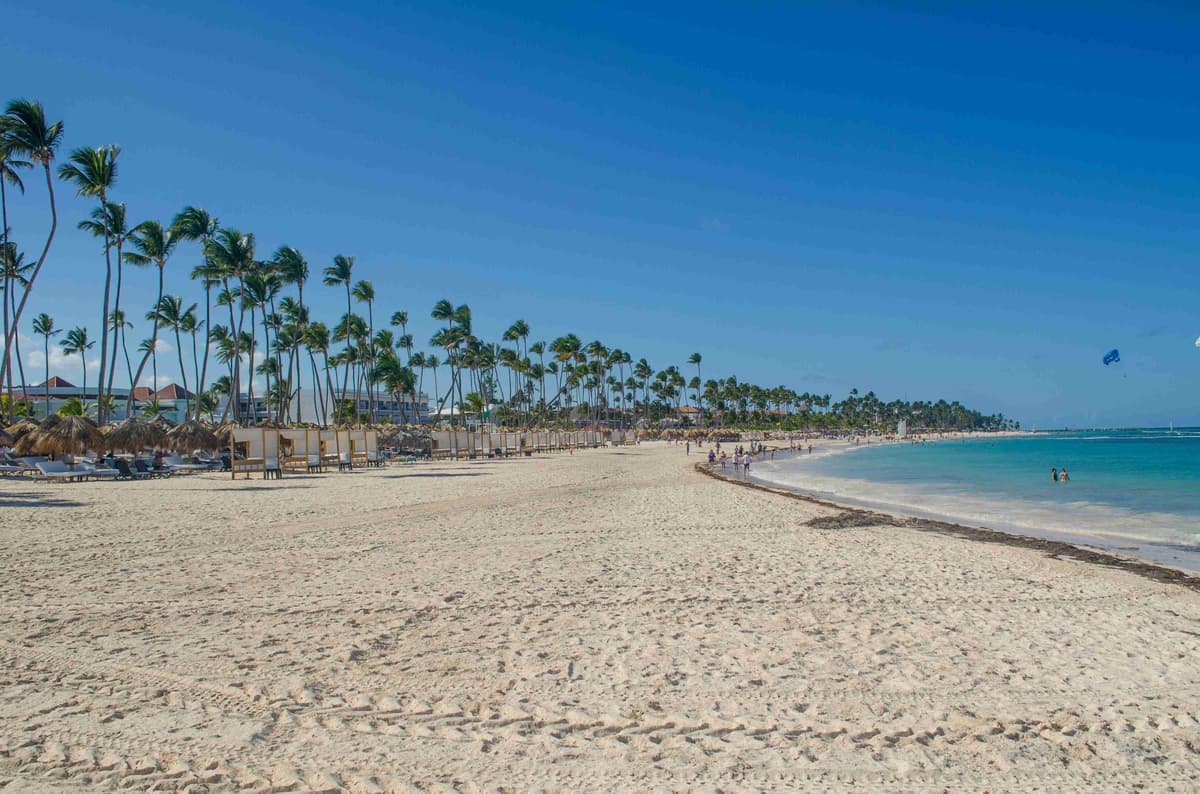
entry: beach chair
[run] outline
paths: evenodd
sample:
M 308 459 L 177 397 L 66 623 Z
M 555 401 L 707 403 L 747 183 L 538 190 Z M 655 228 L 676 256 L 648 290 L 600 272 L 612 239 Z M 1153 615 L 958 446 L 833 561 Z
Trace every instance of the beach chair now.
M 38 462 L 36 467 L 42 477 L 46 478 L 47 480 L 64 482 L 69 481 L 77 481 L 82 479 L 86 476 L 83 471 L 79 471 L 71 469 L 62 460 Z
M 114 465 L 118 473 L 116 479 L 133 480 L 139 480 L 148 479 L 153 475 L 136 471 L 131 467 L 129 462 L 123 458 L 115 458 Z
M 134 459 L 133 462 L 134 469 L 140 474 L 147 475 L 152 478 L 161 478 L 170 476 L 172 472 L 168 468 L 160 469 L 155 469 L 144 461 L 140 459 Z
M 209 467 L 206 465 L 185 462 L 176 452 L 164 458 L 165 464 L 170 467 L 173 472 L 186 473 L 190 473 L 207 470 Z
M 94 479 L 111 479 L 116 477 L 119 473 L 118 469 L 112 468 L 95 466 L 87 463 L 77 463 L 75 468 L 84 472 L 85 476 Z

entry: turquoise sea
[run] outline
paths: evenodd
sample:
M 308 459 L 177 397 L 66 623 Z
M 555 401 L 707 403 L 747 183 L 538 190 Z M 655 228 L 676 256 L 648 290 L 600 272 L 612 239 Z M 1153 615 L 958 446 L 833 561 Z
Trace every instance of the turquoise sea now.
M 1153 428 L 1136 430 L 1047 433 L 1026 436 L 872 445 L 837 454 L 779 455 L 776 461 L 756 464 L 755 478 L 848 503 L 909 515 L 940 518 L 966 524 L 1066 540 L 1109 548 L 1200 571 L 1200 428 Z M 1066 467 L 1071 477 L 1068 483 L 1053 483 L 1050 469 Z

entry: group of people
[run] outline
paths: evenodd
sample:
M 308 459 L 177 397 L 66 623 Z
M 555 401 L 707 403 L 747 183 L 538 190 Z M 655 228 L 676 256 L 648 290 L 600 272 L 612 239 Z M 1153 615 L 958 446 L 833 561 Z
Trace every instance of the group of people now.
M 708 464 L 713 465 L 719 462 L 723 471 L 727 471 L 727 466 L 731 461 L 736 475 L 740 473 L 745 479 L 749 476 L 751 464 L 751 452 L 739 445 L 730 457 L 724 450 L 717 454 L 716 450 L 710 449 L 708 456 Z
M 1061 470 L 1055 467 L 1052 467 L 1052 481 L 1056 483 L 1064 483 L 1069 482 L 1069 476 L 1065 467 L 1062 467 Z

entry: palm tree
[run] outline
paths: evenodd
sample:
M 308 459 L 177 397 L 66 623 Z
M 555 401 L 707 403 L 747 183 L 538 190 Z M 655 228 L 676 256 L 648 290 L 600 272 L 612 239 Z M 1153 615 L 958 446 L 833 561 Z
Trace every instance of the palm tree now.
M 344 285 L 346 292 L 346 312 L 344 333 L 347 339 L 351 338 L 350 329 L 350 320 L 352 313 L 352 272 L 355 262 L 354 257 L 348 257 L 340 254 L 334 256 L 332 264 L 323 271 L 323 283 L 327 286 L 333 286 Z M 341 400 L 345 400 L 349 385 L 349 367 L 347 367 L 343 381 Z
M 44 337 L 44 394 L 46 415 L 49 416 L 49 352 L 50 338 L 61 333 L 61 329 L 56 328 L 52 317 L 45 313 L 41 313 L 33 320 L 33 332 Z
M 200 280 L 205 290 L 205 318 L 202 324 L 206 329 L 211 329 L 211 289 L 221 283 L 219 272 L 213 265 L 209 252 L 209 244 L 218 227 L 218 221 L 201 208 L 189 206 L 179 212 L 173 220 L 171 226 L 179 240 L 201 241 L 202 264 L 192 270 L 191 275 L 192 280 Z M 207 374 L 210 347 L 206 336 L 203 361 L 196 383 L 196 391 L 198 395 L 204 393 L 204 385 Z M 200 415 L 200 407 L 197 403 L 196 418 L 198 422 Z
M 181 332 L 191 335 L 193 354 L 193 373 L 195 377 L 194 384 L 199 384 L 199 376 L 198 335 L 204 323 L 198 319 L 196 312 L 197 304 L 192 304 L 190 308 L 186 311 L 180 320 L 179 328 Z M 198 396 L 202 393 L 197 390 L 193 393 Z M 184 387 L 186 390 L 187 384 L 185 379 Z M 199 419 L 198 411 L 195 418 Z M 181 356 L 181 370 L 183 365 Z
M 2 357 L 0 361 L 0 376 L 8 375 L 11 380 L 11 359 L 13 344 L 24 308 L 48 254 L 57 226 L 57 216 L 51 172 L 51 164 L 62 137 L 63 126 L 61 121 L 48 125 L 41 103 L 24 99 L 10 101 L 0 121 L 0 136 L 4 141 L 4 149 L 10 155 L 27 156 L 31 162 L 43 165 L 48 192 L 51 216 L 51 223 L 45 244 L 28 280 L 19 303 L 6 330 Z M 7 225 L 3 234 L 7 242 Z
M 289 246 L 281 246 L 275 253 L 272 261 L 282 284 L 296 284 L 298 292 L 298 306 L 291 314 L 295 328 L 292 335 L 293 343 L 291 359 L 294 360 L 308 322 L 308 314 L 303 297 L 303 287 L 309 276 L 308 263 L 299 250 Z M 300 397 L 302 380 L 299 362 L 296 361 L 296 382 L 295 395 L 297 399 L 298 421 L 303 421 L 300 407 L 301 403 Z M 292 363 L 290 359 L 288 368 L 290 377 Z
M 86 400 L 86 351 L 94 347 L 96 342 L 89 340 L 86 327 L 76 327 L 68 332 L 61 344 L 64 354 L 71 355 L 78 353 L 81 357 L 81 361 L 83 369 L 83 383 L 81 387 L 81 393 Z
M 235 301 L 240 303 L 241 289 L 245 275 L 254 268 L 255 239 L 253 234 L 244 234 L 235 229 L 220 228 L 210 239 L 206 249 L 214 270 L 214 276 L 219 277 L 223 286 L 223 292 L 217 303 L 223 302 L 228 306 L 230 323 L 229 330 L 235 343 L 242 338 L 242 324 L 244 317 L 244 305 L 241 314 L 235 321 L 233 308 Z M 241 385 L 240 378 L 240 350 L 239 356 L 232 361 L 232 395 L 228 405 L 232 406 L 233 420 L 238 421 Z M 236 295 L 230 288 L 230 279 L 237 279 L 239 283 Z
M 158 269 L 158 291 L 155 307 L 161 306 L 163 296 L 165 263 L 172 253 L 178 241 L 173 230 L 164 228 L 158 221 L 144 221 L 135 228 L 131 237 L 131 245 L 136 250 L 125 254 L 126 261 L 139 266 L 153 264 Z M 154 355 L 155 376 L 154 387 L 157 388 L 156 354 L 158 337 L 159 319 L 157 311 L 152 311 L 147 317 L 153 324 L 150 349 L 143 357 L 130 386 L 126 415 L 131 417 L 133 404 L 134 390 L 141 377 L 149 355 Z
M 120 312 L 123 275 L 123 248 L 132 231 L 127 225 L 125 205 L 109 202 L 102 206 L 93 209 L 89 218 L 78 223 L 78 228 L 100 238 L 104 238 L 106 249 L 116 249 L 116 280 L 112 310 L 108 315 L 108 327 L 112 329 L 112 349 L 107 366 L 108 377 L 103 384 L 105 393 L 110 394 L 115 373 L 121 329 L 112 324 L 111 319 Z M 108 401 L 104 401 L 104 411 L 107 416 Z
M 20 252 L 15 242 L 10 242 L 0 248 L 0 282 L 6 287 L 3 296 L 5 315 L 15 314 L 16 304 L 16 291 L 18 287 L 25 289 L 29 283 L 27 277 L 33 265 L 24 264 L 24 254 Z M 22 386 L 22 399 L 28 404 L 28 398 L 20 348 L 20 337 L 18 333 L 13 340 L 13 358 L 16 363 Z M 13 395 L 11 377 L 11 366 L 8 373 L 7 392 L 10 406 L 12 403 Z
M 188 381 L 182 353 L 181 334 L 188 315 L 193 315 L 198 304 L 193 304 L 185 309 L 182 297 L 168 295 L 162 297 L 156 309 L 147 315 L 147 320 L 153 320 L 161 326 L 165 326 L 173 331 L 182 381 L 183 389 L 188 391 Z M 155 367 L 154 374 L 155 382 L 157 385 L 157 372 Z
M 697 372 L 696 378 L 693 382 L 695 383 L 695 395 L 696 407 L 700 408 L 700 384 L 702 380 L 700 365 L 702 360 L 702 355 L 698 352 L 694 352 L 688 358 L 687 363 L 696 366 Z
M 68 162 L 61 165 L 58 171 L 59 178 L 76 186 L 78 196 L 97 198 L 101 214 L 106 213 L 108 192 L 115 183 L 117 176 L 116 160 L 121 150 L 116 144 L 92 148 L 82 147 L 74 150 L 69 154 Z M 102 222 L 106 265 L 105 287 L 103 295 L 100 366 L 98 384 L 98 423 L 103 424 L 105 420 L 104 401 L 105 368 L 107 364 L 109 311 L 112 276 L 111 247 L 108 222 Z
M 17 171 L 32 168 L 31 163 L 16 157 L 6 137 L 0 133 L 0 233 L 2 237 L 0 244 L 0 251 L 8 252 L 9 248 L 9 229 L 7 220 L 7 187 L 9 184 L 24 194 L 24 185 Z M 3 327 L 4 337 L 7 341 L 10 322 L 9 306 L 13 301 L 13 292 L 15 285 L 11 283 L 6 269 L 4 277 L 0 284 L 5 296 L 3 311 Z M 8 382 L 9 405 L 12 405 L 11 375 Z
M 110 326 L 120 333 L 120 345 L 126 365 L 127 375 L 131 384 L 133 381 L 133 373 L 131 361 L 128 350 L 126 329 L 131 329 L 135 326 L 126 319 L 124 310 L 113 310 L 113 312 L 110 317 Z
M 322 425 L 328 425 L 327 406 L 327 399 L 332 395 L 332 383 L 330 379 L 328 354 L 330 343 L 330 332 L 326 325 L 320 322 L 313 322 L 308 325 L 303 334 L 305 346 L 309 353 L 311 367 L 313 371 L 314 381 L 317 391 L 317 404 L 321 406 L 322 415 L 321 420 Z M 325 386 L 324 396 L 322 393 L 320 381 L 317 377 L 316 353 L 322 354 Z
M 369 339 L 374 340 L 373 311 L 373 304 L 375 297 L 373 286 L 370 281 L 362 280 L 353 285 L 352 293 L 355 299 L 361 303 L 366 303 L 368 308 L 368 322 L 367 331 Z M 371 422 L 375 422 L 374 389 L 369 386 L 368 393 L 368 412 Z M 376 363 L 375 347 L 372 343 L 368 349 L 368 365 L 373 369 Z

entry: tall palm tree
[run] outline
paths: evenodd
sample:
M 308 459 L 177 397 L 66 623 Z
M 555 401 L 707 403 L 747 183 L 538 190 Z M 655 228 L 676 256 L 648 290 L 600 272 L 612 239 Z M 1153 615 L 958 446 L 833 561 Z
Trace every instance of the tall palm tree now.
M 33 332 L 44 337 L 44 394 L 46 415 L 49 416 L 49 349 L 51 337 L 61 334 L 61 329 L 56 328 L 52 317 L 45 313 L 40 313 L 33 321 Z
M 167 295 L 162 297 L 156 309 L 148 315 L 146 319 L 152 319 L 161 326 L 164 326 L 173 331 L 182 381 L 183 390 L 188 391 L 188 380 L 182 352 L 181 333 L 189 315 L 193 316 L 198 304 L 192 304 L 184 309 L 183 297 Z M 155 368 L 154 376 L 157 384 L 157 373 Z
M 0 236 L 0 251 L 9 251 L 9 231 L 7 213 L 7 186 L 11 186 L 24 194 L 24 185 L 18 171 L 31 168 L 31 163 L 17 158 L 1 128 L 0 129 Z M 10 322 L 10 305 L 15 287 L 10 281 L 6 271 L 0 286 L 3 290 L 5 298 L 3 310 L 3 329 L 4 337 L 7 341 Z M 10 375 L 8 383 L 9 405 L 12 399 Z
M 293 330 L 293 347 L 292 360 L 296 358 L 295 354 L 301 341 L 308 322 L 308 312 L 304 304 L 303 289 L 309 274 L 308 263 L 299 250 L 290 246 L 281 246 L 275 253 L 272 260 L 282 284 L 295 284 L 298 292 L 298 303 L 296 311 L 292 312 Z M 298 414 L 298 421 L 303 421 L 300 407 L 302 403 L 300 398 L 303 379 L 298 361 L 296 361 L 296 377 L 295 392 Z M 289 378 L 293 361 L 289 361 Z
M 117 176 L 116 160 L 121 150 L 116 144 L 92 148 L 83 147 L 72 150 L 67 161 L 59 167 L 58 174 L 63 181 L 76 185 L 77 195 L 97 199 L 101 213 L 107 212 L 108 192 L 115 183 Z M 103 222 L 106 269 L 105 284 L 103 295 L 100 366 L 98 384 L 98 423 L 103 424 L 105 420 L 104 388 L 108 346 L 108 326 L 112 276 L 111 245 L 108 222 Z
M 179 240 L 200 241 L 202 254 L 202 264 L 191 271 L 192 280 L 200 280 L 205 292 L 205 318 L 201 324 L 206 329 L 211 329 L 211 289 L 221 283 L 219 271 L 215 268 L 209 253 L 209 244 L 219 225 L 217 220 L 201 208 L 187 206 L 176 215 L 171 225 Z M 196 395 L 203 394 L 209 356 L 210 345 L 206 333 L 203 360 L 196 382 Z M 200 406 L 197 400 L 195 419 L 200 419 Z
M 199 367 L 198 336 L 200 331 L 204 326 L 204 322 L 199 320 L 196 312 L 197 304 L 192 304 L 190 308 L 185 312 L 180 321 L 180 332 L 190 335 L 192 344 L 194 384 L 199 384 Z M 197 390 L 193 392 L 198 398 L 201 393 Z M 196 417 L 198 421 L 199 415 L 197 411 Z M 185 380 L 184 386 L 186 390 L 187 385 Z M 181 370 L 183 365 L 181 360 Z
M 375 292 L 371 281 L 361 280 L 352 287 L 352 293 L 355 299 L 361 303 L 366 303 L 368 308 L 368 323 L 367 330 L 369 339 L 373 340 L 375 336 L 373 322 L 373 303 L 375 299 Z M 369 421 L 375 422 L 374 388 L 368 385 L 368 409 Z M 368 346 L 368 356 L 367 365 L 373 369 L 377 360 L 375 347 L 373 343 Z
M 80 354 L 83 371 L 83 382 L 81 388 L 81 394 L 86 400 L 86 351 L 94 347 L 95 342 L 89 339 L 86 327 L 77 327 L 67 332 L 61 344 L 64 354 L 69 355 Z
M 43 166 L 50 204 L 51 224 L 43 249 L 32 271 L 6 332 L 0 364 L 0 376 L 10 375 L 13 342 L 26 304 L 47 257 L 57 226 L 57 216 L 51 171 L 51 164 L 61 140 L 63 129 L 62 121 L 47 124 L 42 103 L 24 99 L 10 101 L 0 121 L 0 133 L 5 143 L 5 149 L 10 155 L 25 156 L 32 162 Z
M 0 247 L 0 281 L 4 286 L 3 301 L 6 314 L 15 314 L 16 306 L 16 292 L 18 288 L 25 289 L 28 285 L 28 276 L 33 264 L 24 264 L 24 254 L 20 252 L 15 242 L 10 242 Z M 28 398 L 20 348 L 20 334 L 13 337 L 13 355 L 22 385 L 22 400 L 28 404 Z M 13 392 L 11 378 L 12 372 L 10 367 L 6 387 L 10 405 L 13 399 Z
M 697 374 L 694 382 L 695 386 L 695 399 L 697 408 L 701 407 L 700 390 L 700 385 L 702 382 L 702 378 L 700 366 L 702 359 L 700 352 L 694 352 L 688 358 L 687 363 L 696 366 Z
M 165 264 L 173 252 L 178 240 L 173 231 L 163 227 L 158 221 L 145 221 L 135 227 L 130 241 L 134 251 L 125 254 L 126 261 L 141 266 L 153 264 L 158 270 L 158 290 L 155 307 L 160 306 L 163 299 Z M 154 355 L 155 376 L 154 388 L 157 388 L 156 358 L 159 324 L 159 317 L 157 311 L 152 311 L 146 318 L 153 321 L 153 328 L 149 350 L 143 357 L 130 386 L 126 415 L 131 417 L 133 408 L 134 390 L 141 377 L 149 356 Z
M 303 335 L 305 347 L 308 351 L 317 394 L 317 404 L 321 409 L 321 425 L 328 425 L 327 406 L 327 400 L 331 393 L 332 387 L 329 371 L 328 353 L 330 344 L 330 332 L 326 325 L 320 322 L 311 322 L 306 328 Z M 325 385 L 325 390 L 323 396 L 320 380 L 317 376 L 316 353 L 322 354 Z
M 112 329 L 112 343 L 109 361 L 106 366 L 108 375 L 103 385 L 106 394 L 110 394 L 115 373 L 121 329 L 111 324 L 111 319 L 121 311 L 121 300 L 123 276 L 123 249 L 132 231 L 127 223 L 125 204 L 109 202 L 103 206 L 93 209 L 89 218 L 78 223 L 78 228 L 89 233 L 98 238 L 104 238 L 106 247 L 116 251 L 116 281 L 112 306 L 112 311 L 108 314 L 109 320 L 108 327 Z
M 353 257 L 348 257 L 340 254 L 334 256 L 332 264 L 323 270 L 323 283 L 327 286 L 333 286 L 344 285 L 346 293 L 346 301 L 345 334 L 347 339 L 351 338 L 350 329 L 350 320 L 352 313 L 352 273 L 355 261 Z M 341 399 L 345 400 L 349 386 L 349 367 L 346 367 Z
M 244 315 L 244 304 L 240 316 L 235 320 L 233 307 L 235 302 L 241 303 L 241 288 L 245 277 L 255 266 L 255 239 L 253 234 L 245 234 L 235 229 L 221 228 L 211 237 L 206 249 L 223 286 L 224 303 L 228 306 L 230 323 L 229 330 L 236 345 L 242 337 L 242 326 Z M 232 362 L 232 392 L 228 406 L 232 407 L 233 421 L 238 422 L 241 387 L 240 375 L 241 367 L 240 356 Z M 236 279 L 238 283 L 237 295 L 230 289 L 230 279 Z M 218 303 L 223 302 L 219 296 Z

